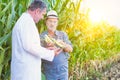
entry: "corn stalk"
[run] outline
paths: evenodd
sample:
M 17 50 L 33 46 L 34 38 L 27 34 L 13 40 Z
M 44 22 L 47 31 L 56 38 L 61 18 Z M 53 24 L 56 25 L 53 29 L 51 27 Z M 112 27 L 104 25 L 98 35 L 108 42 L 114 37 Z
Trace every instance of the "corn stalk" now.
M 23 1 L 17 0 L 0 0 L 0 80 L 10 80 L 10 68 L 11 52 L 11 31 L 15 23 L 18 18 L 22 13 L 23 12 L 24 12 L 29 4 L 32 0 Z
M 69 61 L 69 80 L 73 80 L 88 79 L 92 77 L 101 77 L 94 74 L 94 72 L 101 71 L 102 67 L 100 66 L 105 66 L 104 63 L 104 61 L 109 64 L 110 62 L 115 60 L 116 57 L 111 57 L 117 55 L 120 51 L 120 30 L 112 26 L 105 22 L 102 22 L 95 25 L 91 24 L 88 16 L 89 12 L 85 13 L 84 14 L 79 11 L 80 5 L 82 0 L 77 0 L 77 3 L 72 2 L 72 0 L 44 0 L 46 3 L 48 7 L 48 10 L 53 9 L 57 11 L 59 15 L 59 22 L 58 29 L 67 32 L 69 38 L 72 42 L 74 50 L 73 51 L 71 54 Z M 16 21 L 23 12 L 26 11 L 26 10 L 28 6 L 33 0 L 0 0 L 0 80 L 10 80 L 10 70 L 11 50 L 11 31 Z M 40 33 L 44 31 L 46 28 L 44 23 L 44 19 L 37 24 Z

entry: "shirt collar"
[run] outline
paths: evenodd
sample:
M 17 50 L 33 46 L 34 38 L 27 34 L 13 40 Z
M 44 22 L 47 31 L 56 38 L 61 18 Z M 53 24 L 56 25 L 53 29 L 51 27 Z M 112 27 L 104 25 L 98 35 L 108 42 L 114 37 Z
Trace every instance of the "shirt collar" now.
M 59 31 L 57 29 L 55 32 L 56 37 L 57 36 L 59 35 Z M 48 34 L 48 31 L 45 32 Z

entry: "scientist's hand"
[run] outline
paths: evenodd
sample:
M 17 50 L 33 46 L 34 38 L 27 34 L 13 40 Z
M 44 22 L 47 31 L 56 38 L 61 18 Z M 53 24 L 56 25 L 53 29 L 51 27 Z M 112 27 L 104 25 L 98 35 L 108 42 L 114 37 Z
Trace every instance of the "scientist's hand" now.
M 62 52 L 62 49 L 60 48 L 55 48 L 54 50 L 55 56 L 56 56 Z
M 46 47 L 54 47 L 54 43 L 46 43 Z
M 45 47 L 50 50 L 55 50 L 56 48 L 56 46 L 51 46 L 53 47 Z

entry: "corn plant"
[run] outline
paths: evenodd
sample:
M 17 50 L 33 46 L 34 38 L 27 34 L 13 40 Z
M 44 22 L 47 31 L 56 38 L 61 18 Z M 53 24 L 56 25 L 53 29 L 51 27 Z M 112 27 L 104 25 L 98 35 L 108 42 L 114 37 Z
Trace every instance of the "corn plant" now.
M 52 9 L 57 11 L 59 16 L 59 21 L 58 30 L 62 30 L 66 32 L 68 35 L 70 40 L 71 40 L 74 49 L 72 53 L 70 53 L 69 66 L 69 80 L 83 80 L 94 79 L 98 76 L 100 80 L 102 70 L 106 65 L 118 60 L 119 60 L 119 56 L 116 56 L 119 54 L 120 50 L 120 30 L 114 26 L 110 25 L 104 21 L 97 24 L 92 24 L 89 18 L 89 11 L 85 12 L 87 13 L 83 13 L 78 9 L 82 6 L 80 5 L 82 1 L 83 0 L 77 0 L 77 3 L 73 2 L 71 1 L 73 0 L 44 0 L 44 1 L 47 5 L 47 11 Z M 9 80 L 10 78 L 10 70 L 11 50 L 11 31 L 16 21 L 25 10 L 26 12 L 26 10 L 28 6 L 33 0 L 0 0 L 0 80 Z M 37 25 L 40 33 L 46 29 L 44 22 L 46 20 L 41 20 Z
M 9 80 L 10 78 L 10 68 L 11 52 L 11 33 L 12 27 L 13 27 L 15 23 L 18 18 L 22 13 L 23 12 L 25 11 L 29 4 L 32 0 L 23 1 L 17 0 L 0 0 L 0 80 Z

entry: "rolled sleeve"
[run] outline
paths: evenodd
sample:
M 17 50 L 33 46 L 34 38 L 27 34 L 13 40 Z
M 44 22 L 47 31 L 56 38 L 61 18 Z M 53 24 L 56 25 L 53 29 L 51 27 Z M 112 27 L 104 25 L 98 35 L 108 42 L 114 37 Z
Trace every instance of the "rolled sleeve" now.
M 66 33 L 64 31 L 63 35 L 64 34 L 63 38 L 64 42 L 70 45 L 71 45 L 72 48 L 72 44 L 68 37 Z

